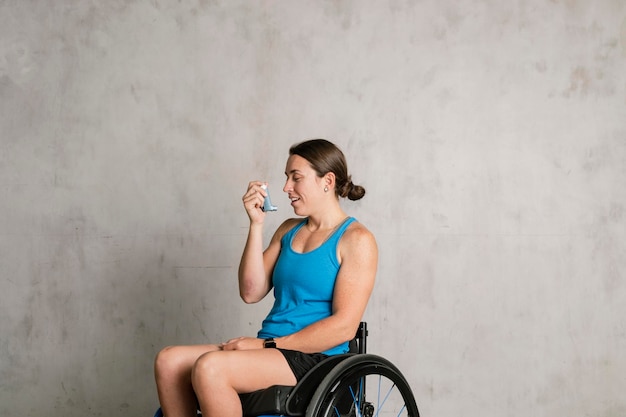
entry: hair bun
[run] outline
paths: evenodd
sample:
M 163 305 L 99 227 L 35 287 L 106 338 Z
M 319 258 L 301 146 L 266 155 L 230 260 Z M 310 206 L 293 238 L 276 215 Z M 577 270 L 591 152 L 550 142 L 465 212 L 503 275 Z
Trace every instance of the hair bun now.
M 347 198 L 353 201 L 361 199 L 365 194 L 365 189 L 359 185 L 355 185 L 352 181 L 350 177 L 349 177 L 347 182 L 342 186 L 339 195 L 342 197 Z

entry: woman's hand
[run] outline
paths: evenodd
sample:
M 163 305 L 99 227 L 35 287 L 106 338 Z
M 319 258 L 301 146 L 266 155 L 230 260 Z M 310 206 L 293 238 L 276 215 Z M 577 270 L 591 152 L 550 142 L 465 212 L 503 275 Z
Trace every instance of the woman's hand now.
M 264 198 L 267 196 L 267 192 L 261 187 L 266 184 L 259 181 L 253 181 L 249 183 L 248 188 L 242 199 L 247 213 L 252 223 L 263 223 L 265 217 L 265 213 L 262 209 L 264 202 Z
M 221 350 L 245 350 L 260 349 L 264 348 L 264 343 L 263 339 L 248 337 L 239 337 L 237 338 L 231 339 L 224 343 L 220 344 Z

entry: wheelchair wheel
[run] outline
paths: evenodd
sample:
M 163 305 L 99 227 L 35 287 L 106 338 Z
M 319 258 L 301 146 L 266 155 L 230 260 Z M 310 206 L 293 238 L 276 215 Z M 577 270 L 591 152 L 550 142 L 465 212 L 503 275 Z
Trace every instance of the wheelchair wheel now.
M 317 388 L 310 402 L 306 412 L 306 417 L 353 417 L 392 416 L 419 417 L 418 409 L 412 392 L 406 380 L 399 370 L 389 361 L 379 356 L 367 354 L 358 354 L 343 361 L 330 371 Z

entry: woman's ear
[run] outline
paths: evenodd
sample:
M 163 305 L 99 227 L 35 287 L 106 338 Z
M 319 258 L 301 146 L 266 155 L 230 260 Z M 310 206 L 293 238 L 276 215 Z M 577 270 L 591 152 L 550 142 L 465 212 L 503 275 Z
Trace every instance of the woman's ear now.
M 323 178 L 323 181 L 324 185 L 330 189 L 333 189 L 335 186 L 336 178 L 334 173 L 330 172 L 326 174 L 325 174 Z

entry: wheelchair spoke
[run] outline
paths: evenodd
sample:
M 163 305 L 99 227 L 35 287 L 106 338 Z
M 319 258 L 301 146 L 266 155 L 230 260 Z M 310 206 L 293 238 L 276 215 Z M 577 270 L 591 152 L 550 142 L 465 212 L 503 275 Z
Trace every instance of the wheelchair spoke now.
M 379 402 L 378 410 L 376 416 L 377 417 L 378 417 L 380 410 L 382 410 L 384 406 L 384 405 L 389 397 L 395 386 L 395 384 L 393 384 L 389 389 L 382 402 L 382 403 Z M 380 379 L 380 375 L 379 378 L 379 384 L 378 391 L 380 396 L 380 390 L 382 383 L 381 385 Z
M 357 415 L 356 417 L 362 417 L 360 411 L 360 402 L 356 395 L 355 394 L 352 386 L 350 386 L 350 391 L 353 401 L 354 408 Z M 362 383 L 360 380 L 360 384 Z M 359 391 L 360 393 L 360 389 L 359 387 Z

